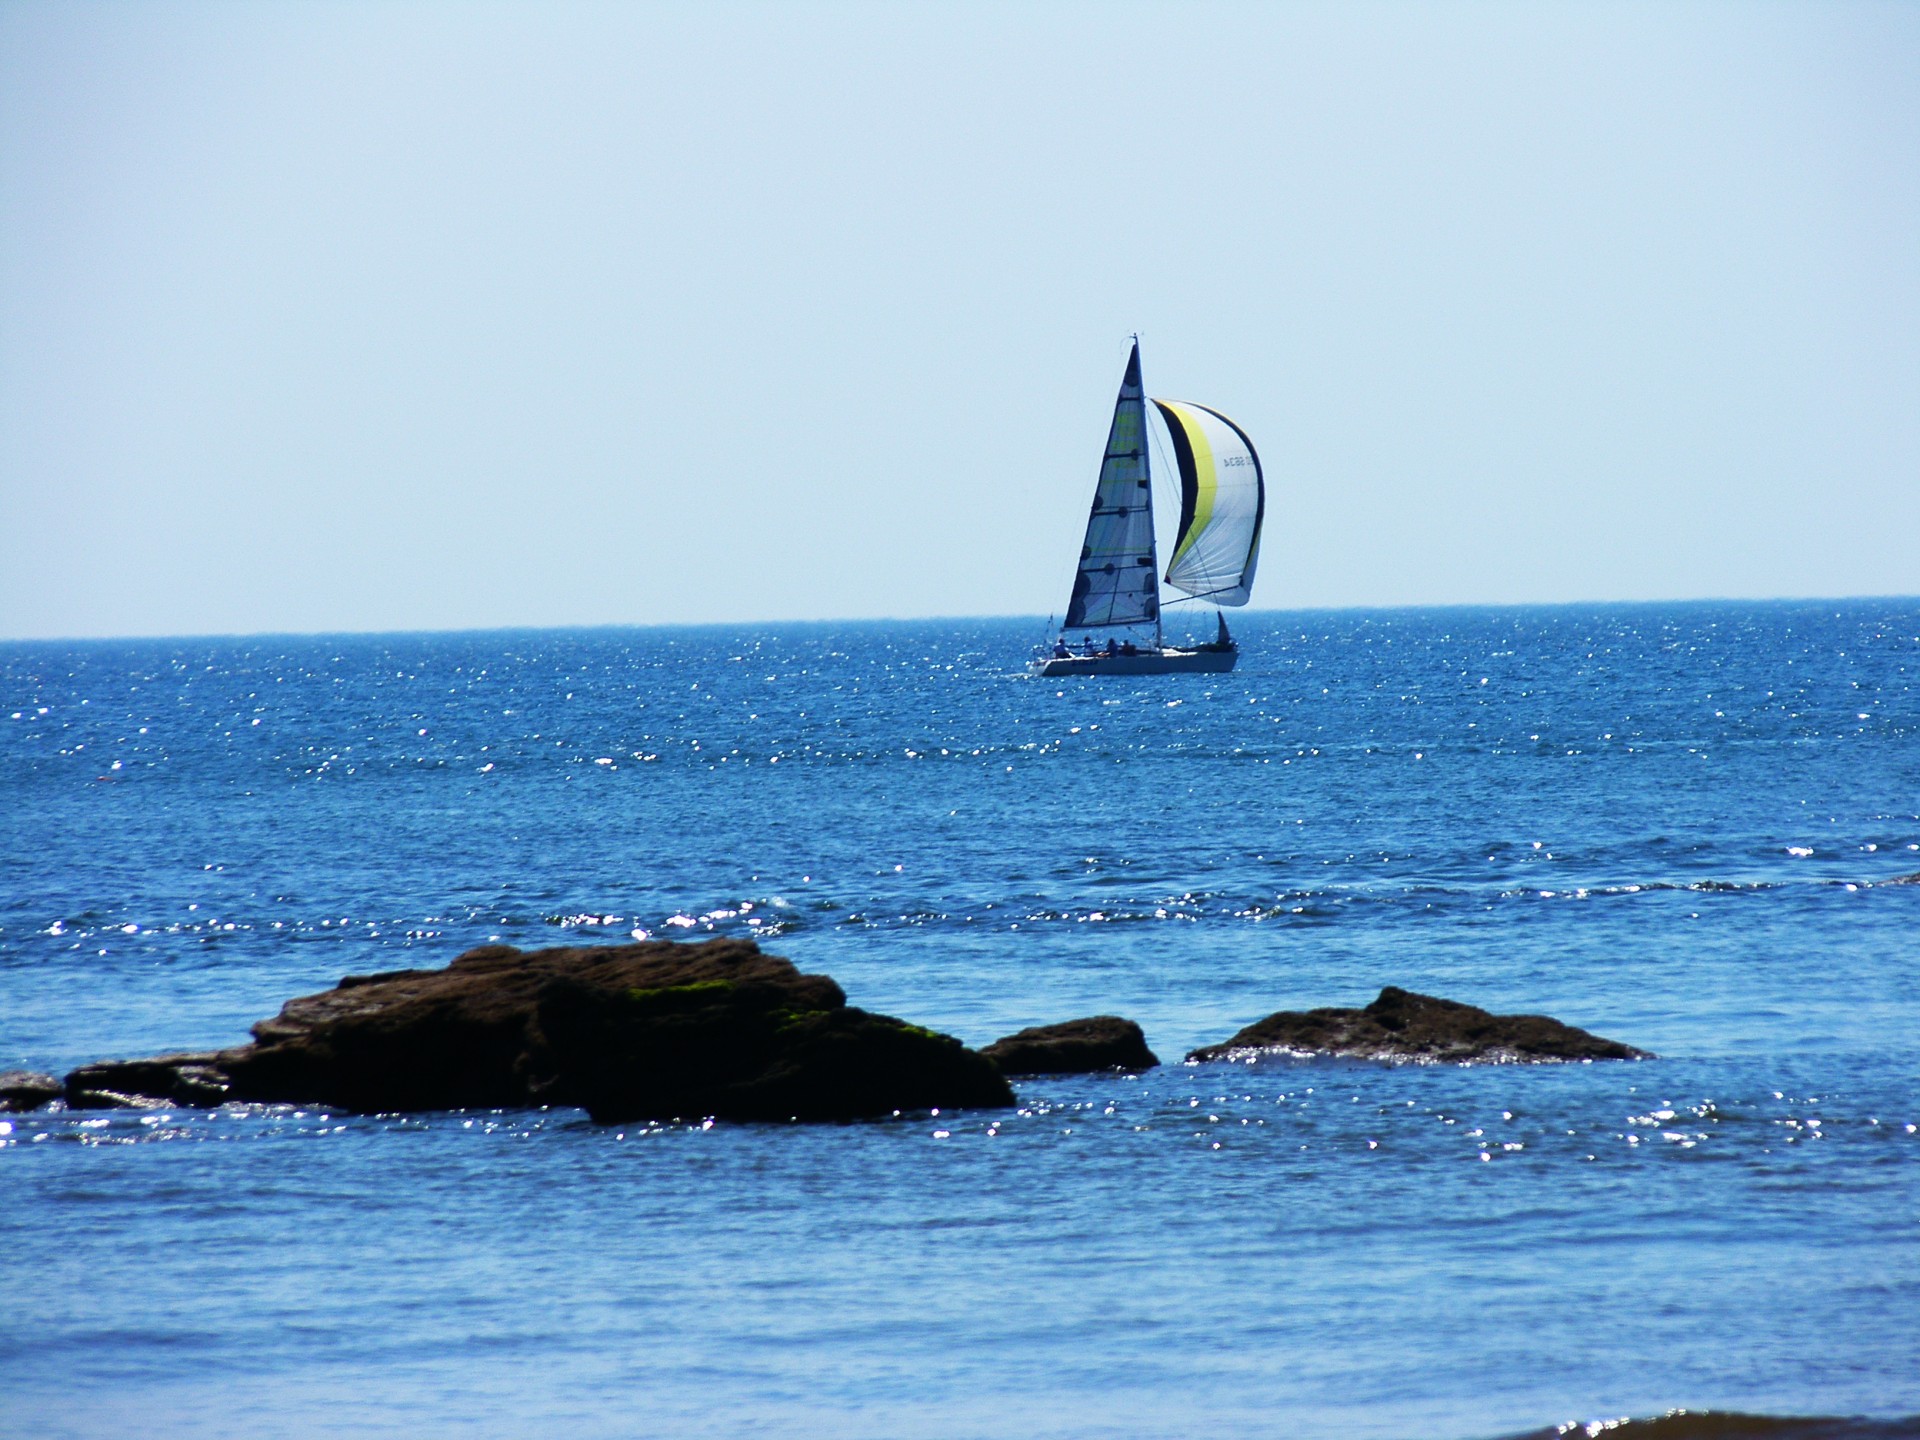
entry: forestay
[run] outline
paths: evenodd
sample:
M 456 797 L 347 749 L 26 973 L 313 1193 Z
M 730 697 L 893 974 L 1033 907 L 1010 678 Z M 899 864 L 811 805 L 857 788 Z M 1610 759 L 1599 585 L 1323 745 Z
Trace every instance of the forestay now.
M 1240 606 L 1248 601 L 1257 563 L 1264 508 L 1264 487 L 1260 464 L 1252 443 L 1241 429 L 1219 412 L 1193 403 L 1155 399 L 1154 403 L 1166 423 L 1178 465 L 1182 500 L 1178 536 L 1165 579 L 1173 587 L 1219 606 Z
M 1157 569 L 1146 446 L 1145 409 L 1137 342 L 1132 351 L 1117 401 L 1065 622 L 1068 628 L 1111 627 L 1155 622 L 1159 612 Z

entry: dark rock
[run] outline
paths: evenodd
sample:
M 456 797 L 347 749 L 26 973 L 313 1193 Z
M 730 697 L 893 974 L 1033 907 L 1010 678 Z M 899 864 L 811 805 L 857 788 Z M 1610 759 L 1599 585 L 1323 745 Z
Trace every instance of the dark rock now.
M 702 981 L 614 994 L 568 979 L 547 986 L 539 1000 L 539 1025 L 553 1054 L 569 1058 L 551 1093 L 604 1122 L 709 1114 L 760 1120 L 828 1120 L 885 1114 L 896 1110 L 1011 1106 L 1013 1095 L 991 1063 L 950 1037 L 844 1005 L 835 986 L 833 1005 L 813 1005 L 774 986 Z
M 62 1082 L 55 1076 L 34 1072 L 14 1070 L 0 1073 L 0 1113 L 32 1111 L 62 1097 L 64 1090 Z
M 1106 1071 L 1140 1071 L 1156 1067 L 1160 1062 L 1147 1045 L 1140 1025 L 1115 1016 L 1097 1016 L 1026 1029 L 992 1043 L 980 1052 L 1006 1075 L 1079 1074 Z
M 75 1108 L 154 1108 L 169 1105 L 191 1108 L 216 1106 L 229 1097 L 231 1083 L 219 1065 L 223 1055 L 236 1052 L 209 1052 L 170 1055 L 147 1060 L 105 1061 L 81 1067 L 68 1076 L 64 1086 L 66 1103 Z
M 1495 1015 L 1473 1006 L 1389 987 L 1364 1009 L 1318 1009 L 1305 1012 L 1278 1012 L 1244 1029 L 1225 1042 L 1191 1051 L 1188 1060 L 1207 1061 L 1255 1050 L 1280 1050 L 1392 1061 L 1525 1063 L 1654 1058 L 1648 1052 L 1594 1035 L 1541 1015 Z
M 312 1104 L 365 1113 L 561 1104 L 581 1106 L 606 1123 L 643 1118 L 850 1119 L 911 1109 L 1010 1106 L 1013 1094 L 992 1064 L 949 1037 L 847 1006 L 841 988 L 827 976 L 808 975 L 749 941 L 720 940 L 698 945 L 662 942 L 524 952 L 501 944 L 468 951 L 445 968 L 345 977 L 334 990 L 289 1001 L 277 1016 L 254 1025 L 255 1043 L 230 1050 L 82 1067 L 67 1078 L 66 1095 L 73 1105 L 217 1104 L 224 1100 Z

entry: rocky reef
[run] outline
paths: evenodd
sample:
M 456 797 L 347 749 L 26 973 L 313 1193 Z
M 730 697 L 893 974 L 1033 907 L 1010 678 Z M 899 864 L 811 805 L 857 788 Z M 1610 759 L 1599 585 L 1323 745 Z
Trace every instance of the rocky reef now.
M 714 1117 L 749 1120 L 843 1120 L 921 1109 L 1011 1106 L 1015 1097 L 995 1064 L 951 1037 L 849 1006 L 839 985 L 740 939 L 698 944 L 661 942 L 525 951 L 497 944 L 468 951 L 445 968 L 347 977 L 333 990 L 292 1000 L 275 1016 L 252 1027 L 255 1042 L 230 1049 L 83 1065 L 47 1094 L 50 1077 L 9 1074 L 19 1109 L 57 1097 L 74 1107 L 213 1106 L 227 1101 L 312 1103 L 362 1113 L 558 1105 L 580 1106 L 597 1122 Z
M 980 1052 L 1006 1075 L 1079 1074 L 1107 1071 L 1135 1072 L 1154 1068 L 1161 1062 L 1148 1047 L 1139 1024 L 1116 1016 L 1095 1016 L 1026 1029 L 988 1045 Z
M 1219 1060 L 1264 1050 L 1342 1056 L 1394 1062 L 1455 1063 L 1542 1063 L 1612 1059 L 1651 1059 L 1651 1054 L 1539 1015 L 1496 1015 L 1474 1006 L 1389 986 L 1362 1009 L 1329 1008 L 1271 1014 L 1221 1043 L 1196 1049 L 1187 1058 L 1192 1061 Z
M 252 1028 L 253 1042 L 232 1048 L 85 1064 L 63 1078 L 19 1070 L 0 1073 L 0 1111 L 29 1111 L 58 1101 L 73 1109 L 217 1106 L 227 1102 L 292 1103 L 370 1114 L 551 1105 L 580 1107 L 599 1123 L 715 1117 L 767 1121 L 846 1121 L 915 1110 L 1008 1107 L 1016 1102 L 1006 1077 L 1143 1071 L 1159 1065 L 1138 1023 L 1107 1014 L 1025 1029 L 975 1052 L 950 1036 L 849 1006 L 839 985 L 738 938 L 698 943 L 652 942 L 525 951 L 499 944 L 466 951 L 444 968 L 344 977 L 333 990 L 298 998 Z M 1390 986 L 1365 1008 L 1276 1013 L 1186 1057 L 1193 1062 L 1243 1058 L 1264 1051 L 1423 1063 L 1526 1063 L 1653 1058 L 1648 1053 L 1539 1015 L 1504 1015 Z

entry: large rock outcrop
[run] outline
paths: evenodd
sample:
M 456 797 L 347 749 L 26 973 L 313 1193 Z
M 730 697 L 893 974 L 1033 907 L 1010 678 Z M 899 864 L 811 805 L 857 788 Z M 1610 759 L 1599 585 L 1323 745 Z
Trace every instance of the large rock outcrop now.
M 992 1063 L 947 1036 L 847 1006 L 839 985 L 738 939 L 699 944 L 660 942 L 524 952 L 502 944 L 470 950 L 444 968 L 347 977 L 334 990 L 289 1001 L 277 1016 L 254 1025 L 255 1043 L 233 1049 L 85 1066 L 66 1077 L 64 1098 L 75 1107 L 143 1105 L 209 1106 L 228 1101 L 311 1103 L 361 1113 L 577 1104 L 599 1122 L 707 1117 L 761 1120 L 837 1120 L 919 1109 L 1010 1106 L 1013 1093 Z
M 995 1063 L 1004 1075 L 1081 1074 L 1108 1071 L 1136 1072 L 1156 1067 L 1160 1062 L 1147 1045 L 1139 1024 L 1116 1016 L 1097 1016 L 1026 1029 L 984 1047 L 981 1054 Z
M 1363 1009 L 1322 1008 L 1303 1012 L 1278 1012 L 1245 1028 L 1225 1042 L 1191 1051 L 1188 1060 L 1205 1061 L 1236 1057 L 1263 1050 L 1332 1055 L 1387 1061 L 1439 1063 L 1525 1063 L 1655 1058 L 1648 1053 L 1538 1015 L 1495 1015 L 1477 1007 L 1388 986 Z

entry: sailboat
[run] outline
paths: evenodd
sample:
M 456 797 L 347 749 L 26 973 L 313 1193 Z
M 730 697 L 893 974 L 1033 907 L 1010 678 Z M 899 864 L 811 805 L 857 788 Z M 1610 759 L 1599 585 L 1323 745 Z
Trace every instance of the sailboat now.
M 1031 667 L 1040 676 L 1120 674 L 1223 673 L 1232 670 L 1239 654 L 1221 613 L 1214 641 L 1180 647 L 1164 643 L 1153 511 L 1146 407 L 1136 335 L 1119 393 L 1062 631 Z M 1218 411 L 1192 402 L 1154 399 L 1152 403 L 1166 425 L 1180 479 L 1182 513 L 1164 583 L 1194 598 L 1220 606 L 1246 605 L 1257 565 L 1265 496 L 1260 460 L 1244 430 Z

